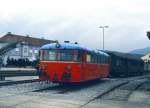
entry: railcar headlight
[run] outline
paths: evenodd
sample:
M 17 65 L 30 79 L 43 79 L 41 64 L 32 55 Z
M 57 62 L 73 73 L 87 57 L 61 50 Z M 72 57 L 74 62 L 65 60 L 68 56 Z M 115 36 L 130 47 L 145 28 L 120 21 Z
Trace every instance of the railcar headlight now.
M 66 71 L 67 70 L 71 70 L 72 69 L 71 66 L 65 66 Z
M 61 45 L 58 43 L 56 44 L 56 48 L 60 48 Z
M 47 66 L 46 65 L 42 65 L 42 69 L 45 70 Z

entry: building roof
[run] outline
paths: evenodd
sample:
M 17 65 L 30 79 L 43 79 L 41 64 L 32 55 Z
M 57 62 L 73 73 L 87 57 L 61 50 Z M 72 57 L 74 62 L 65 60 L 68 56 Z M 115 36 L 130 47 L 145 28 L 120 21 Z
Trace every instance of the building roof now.
M 56 42 L 56 41 L 44 39 L 36 38 L 28 36 L 25 36 L 13 34 L 10 32 L 7 33 L 7 34 L 0 38 L 0 42 L 24 42 L 28 44 L 29 45 L 35 46 L 39 46 L 39 47 L 45 44 L 52 43 Z

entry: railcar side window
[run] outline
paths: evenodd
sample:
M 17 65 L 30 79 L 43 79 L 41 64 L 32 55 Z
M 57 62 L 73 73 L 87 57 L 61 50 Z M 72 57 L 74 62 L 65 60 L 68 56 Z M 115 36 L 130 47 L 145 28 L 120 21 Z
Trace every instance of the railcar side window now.
M 81 61 L 81 54 L 80 53 L 82 52 L 78 51 L 74 51 L 74 61 Z
M 96 61 L 96 58 L 97 57 L 96 54 L 92 54 L 91 57 L 91 63 L 96 63 L 97 59 Z
M 106 63 L 106 58 L 103 54 L 102 57 L 102 63 Z
M 91 56 L 92 55 L 88 54 L 86 56 L 86 62 L 91 62 Z
M 101 58 L 98 54 L 98 62 L 100 65 L 101 61 Z

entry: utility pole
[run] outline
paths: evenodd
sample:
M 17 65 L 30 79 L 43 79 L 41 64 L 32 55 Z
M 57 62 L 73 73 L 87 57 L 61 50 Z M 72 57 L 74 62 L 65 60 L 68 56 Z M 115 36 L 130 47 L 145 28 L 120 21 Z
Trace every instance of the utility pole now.
M 104 44 L 105 40 L 105 28 L 108 28 L 110 26 L 99 26 L 99 28 L 102 28 L 103 40 L 103 52 L 105 49 L 105 42 Z

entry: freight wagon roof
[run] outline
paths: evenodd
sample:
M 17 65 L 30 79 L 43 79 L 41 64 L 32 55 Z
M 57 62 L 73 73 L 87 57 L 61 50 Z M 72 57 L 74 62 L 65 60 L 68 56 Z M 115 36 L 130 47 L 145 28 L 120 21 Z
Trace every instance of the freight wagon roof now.
M 105 55 L 105 56 L 109 56 L 109 55 L 101 51 L 96 51 L 89 48 L 87 48 L 78 44 L 70 43 L 50 43 L 52 44 L 47 44 L 42 46 L 41 49 L 46 49 L 44 50 L 49 49 L 74 49 L 85 50 L 91 52 L 93 52 Z
M 142 61 L 142 59 L 141 58 L 136 56 L 136 55 L 128 53 L 124 53 L 115 51 L 104 51 L 107 53 L 111 56 L 112 55 L 113 55 L 120 58 L 128 59 L 133 60 L 137 60 Z

